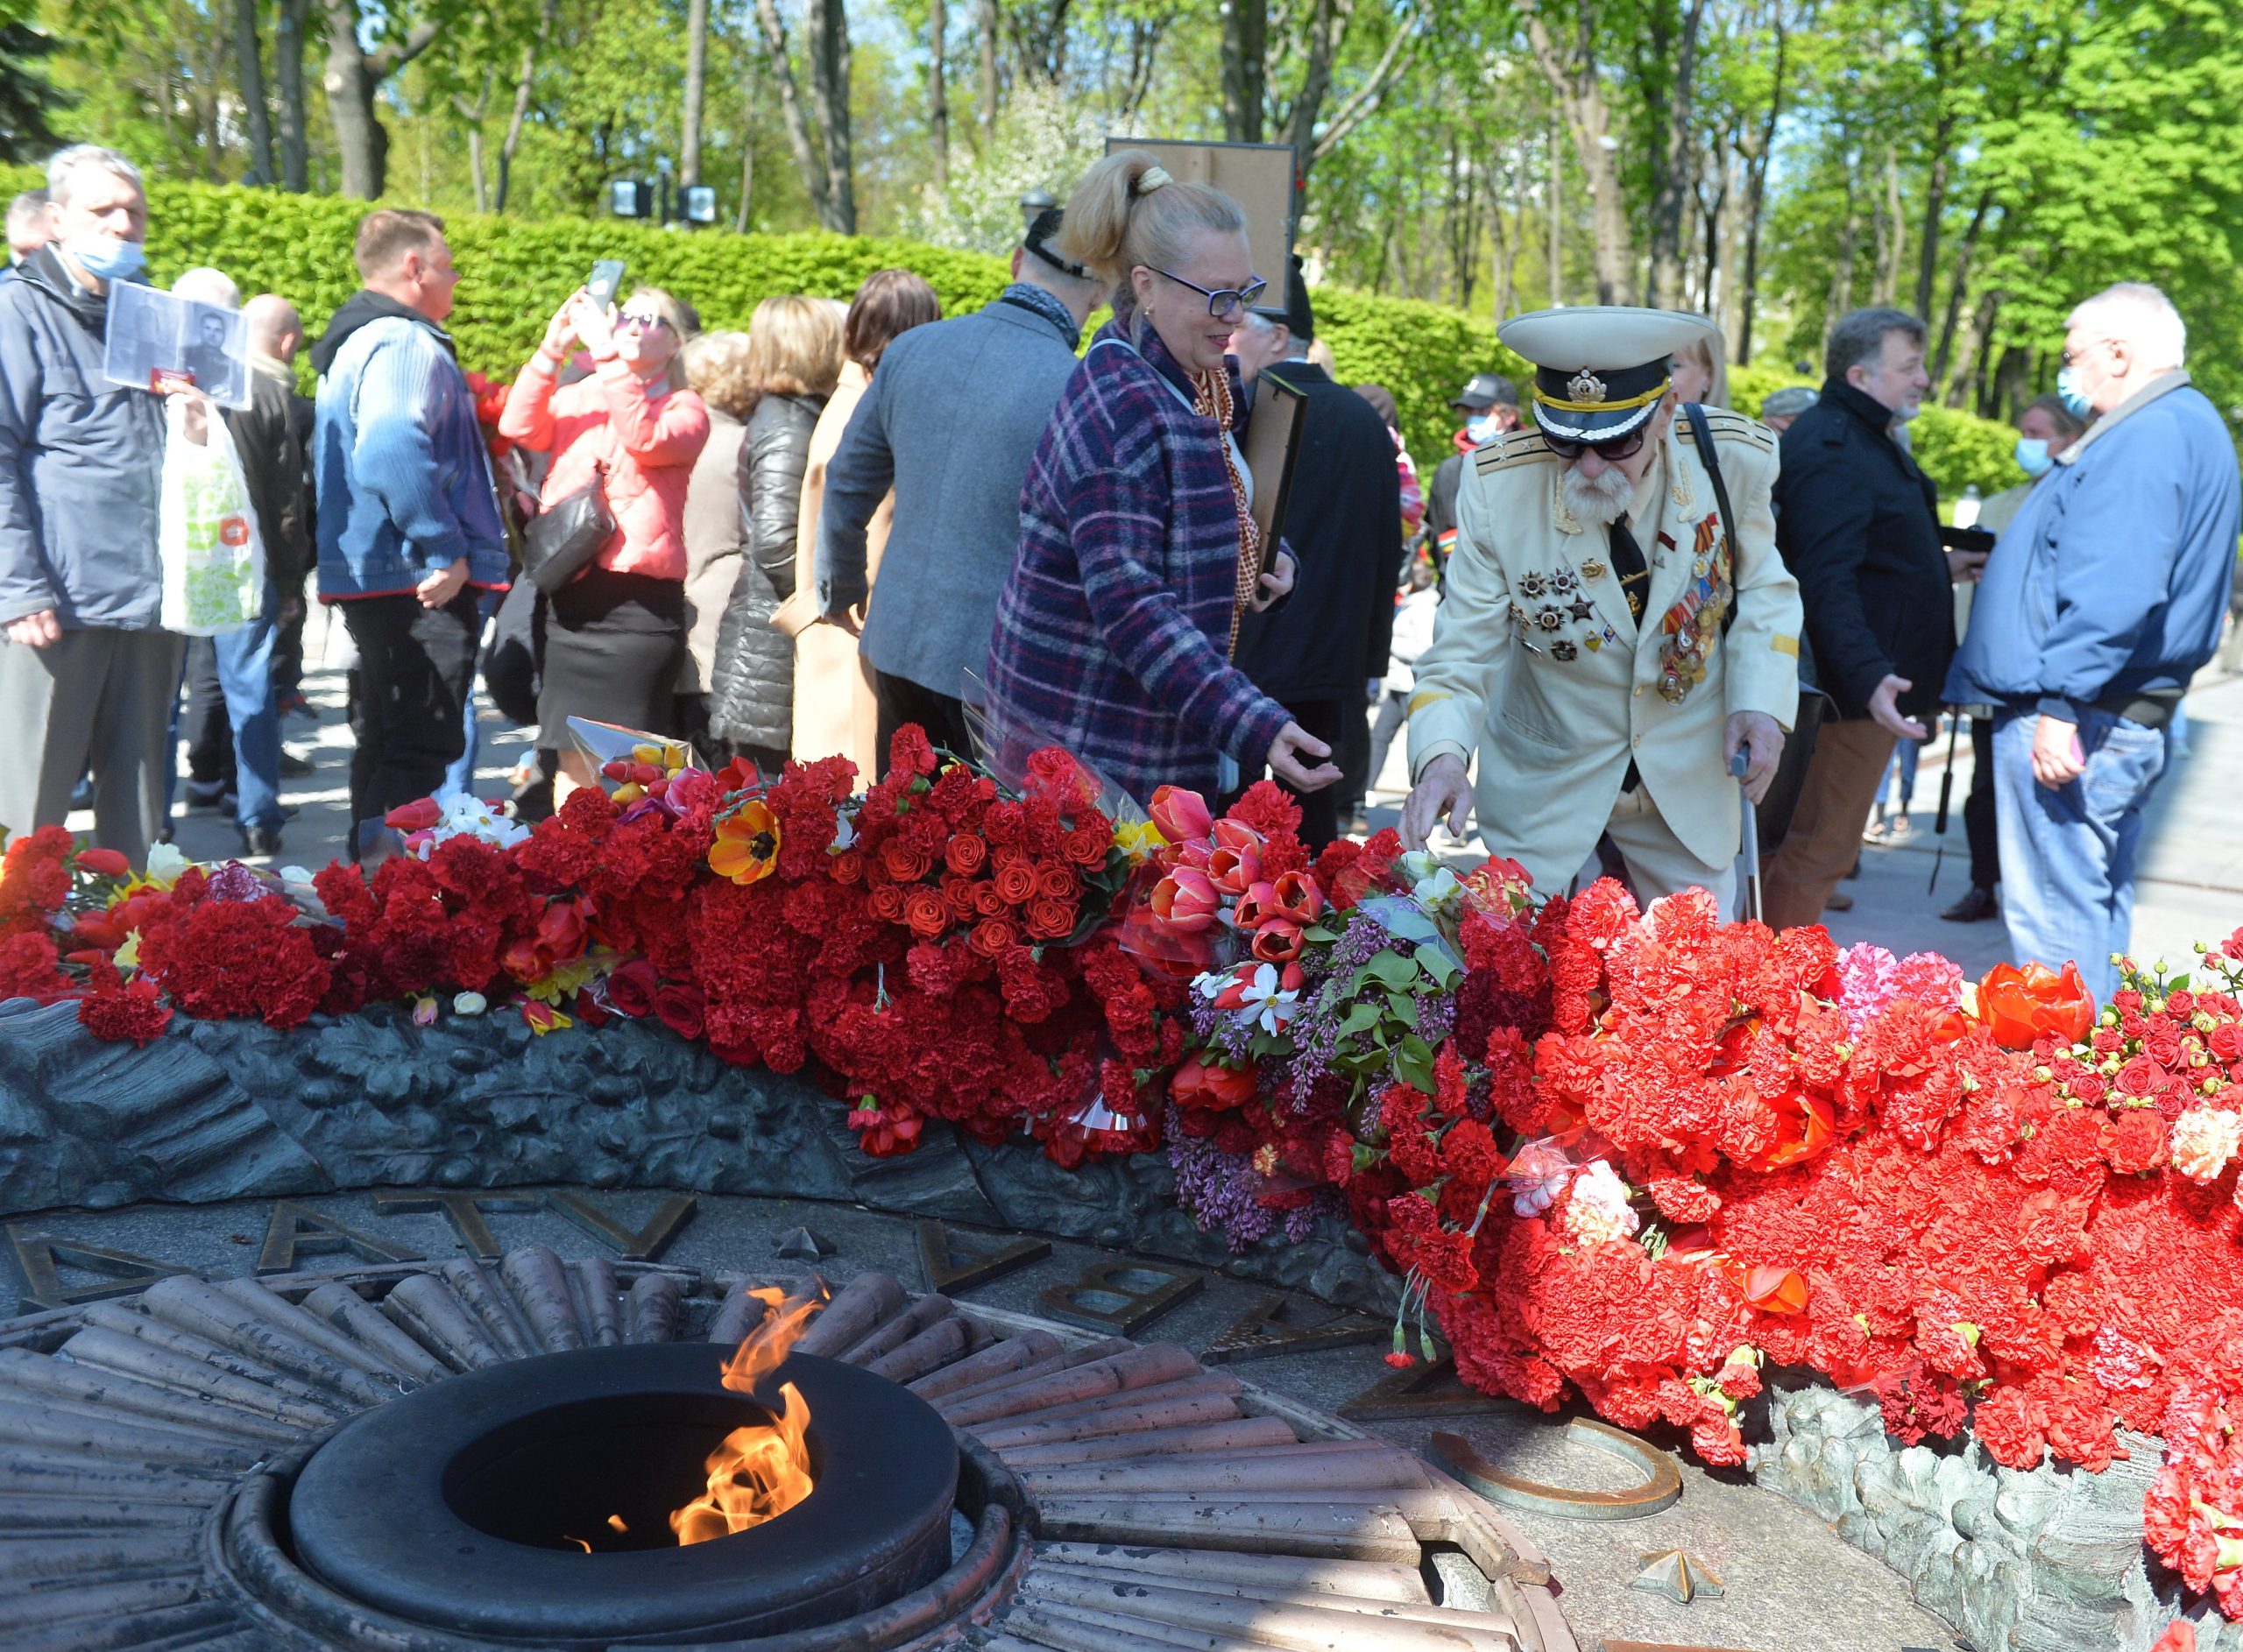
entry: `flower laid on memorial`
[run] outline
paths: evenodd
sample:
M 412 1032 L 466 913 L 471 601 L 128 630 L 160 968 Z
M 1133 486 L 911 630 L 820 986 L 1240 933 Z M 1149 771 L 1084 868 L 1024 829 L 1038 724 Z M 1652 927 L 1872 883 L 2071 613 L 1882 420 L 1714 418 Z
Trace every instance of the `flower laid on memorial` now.
M 637 1020 L 743 1064 L 813 1076 L 867 1154 L 910 1153 L 941 1120 L 987 1143 L 1030 1140 L 1060 1166 L 1164 1149 L 1182 1209 L 1238 1248 L 1345 1218 L 1404 1281 L 1395 1363 L 1427 1359 L 1437 1330 L 1466 1382 L 1549 1409 L 1574 1392 L 1621 1427 L 1674 1429 L 1706 1462 L 1744 1461 L 1769 1373 L 1811 1373 L 1874 1398 L 1900 1441 L 1973 1435 L 1999 1463 L 2108 1465 L 2121 1428 L 2167 1435 L 2170 1450 L 2150 1507 L 2152 1545 L 2188 1582 L 2243 1613 L 2243 1471 L 2228 1426 L 2243 1397 L 2243 1310 L 2227 1306 L 2243 1222 L 2243 931 L 2185 975 L 2126 965 L 2109 1005 L 2097 1006 L 2070 969 L 1999 968 L 1971 983 L 1949 961 L 1725 921 L 1700 890 L 1639 910 L 1617 883 L 1544 900 L 1503 860 L 1460 874 L 1381 835 L 1308 855 L 1292 801 L 1263 782 L 1218 817 L 1199 796 L 1164 787 L 1145 819 L 1114 820 L 1094 777 L 1056 749 L 1038 752 L 1011 789 L 903 730 L 884 780 L 860 792 L 845 759 L 711 773 L 637 753 L 533 828 L 480 803 L 420 804 L 392 815 L 405 851 L 368 868 L 195 867 L 166 848 L 140 873 L 51 828 L 8 844 L 0 865 L 0 996 L 69 1001 L 98 1036 L 151 1042 L 179 1015 L 256 1017 L 279 1029 L 386 1002 L 423 1021 L 506 1012 L 542 1036 L 601 1038 Z

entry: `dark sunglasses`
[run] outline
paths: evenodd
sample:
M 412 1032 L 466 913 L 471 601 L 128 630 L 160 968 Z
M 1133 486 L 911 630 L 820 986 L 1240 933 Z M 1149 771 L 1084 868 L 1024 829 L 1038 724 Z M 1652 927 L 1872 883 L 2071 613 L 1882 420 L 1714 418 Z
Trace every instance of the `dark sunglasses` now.
M 1576 460 L 1587 452 L 1593 452 L 1606 462 L 1617 462 L 1634 456 L 1643 448 L 1646 439 L 1649 421 L 1629 433 L 1607 441 L 1584 441 L 1559 436 L 1546 430 L 1542 432 L 1542 438 L 1547 449 L 1563 460 Z
M 1207 299 L 1208 314 L 1212 319 L 1223 320 L 1234 311 L 1250 307 L 1267 289 L 1267 282 L 1258 278 L 1251 279 L 1245 287 L 1237 289 L 1209 289 L 1157 266 L 1147 266 L 1169 279 L 1200 293 Z

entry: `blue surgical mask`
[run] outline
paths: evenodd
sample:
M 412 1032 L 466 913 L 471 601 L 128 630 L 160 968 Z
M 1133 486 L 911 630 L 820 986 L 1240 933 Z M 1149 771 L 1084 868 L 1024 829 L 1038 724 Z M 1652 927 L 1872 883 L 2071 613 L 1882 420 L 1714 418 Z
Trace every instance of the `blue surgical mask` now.
M 2073 416 L 2084 420 L 2093 417 L 2093 409 L 2088 397 L 2082 388 L 2077 369 L 2069 365 L 2060 368 L 2056 381 L 2056 392 Z
M 1492 410 L 1486 413 L 1468 420 L 1466 427 L 1468 435 L 1475 444 L 1483 444 L 1503 433 L 1497 413 Z
M 2047 440 L 2020 437 L 2017 441 L 2013 451 L 2015 461 L 2029 477 L 2036 478 L 2046 473 L 2054 463 Z
M 141 242 L 126 240 L 104 231 L 94 231 L 67 238 L 61 244 L 61 250 L 86 272 L 102 280 L 126 279 L 138 274 L 145 268 L 145 247 Z

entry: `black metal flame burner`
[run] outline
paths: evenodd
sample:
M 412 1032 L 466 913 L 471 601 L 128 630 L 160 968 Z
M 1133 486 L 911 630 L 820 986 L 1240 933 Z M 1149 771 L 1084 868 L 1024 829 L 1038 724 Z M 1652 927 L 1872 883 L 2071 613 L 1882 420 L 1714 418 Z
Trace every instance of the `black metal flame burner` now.
M 357 1416 L 312 1455 L 290 1492 L 286 1527 L 301 1564 L 342 1595 L 435 1627 L 547 1645 L 628 1643 L 692 1631 L 715 1639 L 815 1627 L 879 1606 L 936 1578 L 948 1565 L 959 1450 L 949 1426 L 922 1400 L 888 1380 L 833 1360 L 796 1353 L 749 1397 L 725 1389 L 719 1379 L 727 1351 L 705 1343 L 584 1349 L 521 1360 L 450 1380 Z M 813 1492 L 764 1526 L 687 1547 L 675 1544 L 667 1514 L 705 1489 L 705 1459 L 732 1428 L 768 1421 L 789 1380 L 809 1402 Z

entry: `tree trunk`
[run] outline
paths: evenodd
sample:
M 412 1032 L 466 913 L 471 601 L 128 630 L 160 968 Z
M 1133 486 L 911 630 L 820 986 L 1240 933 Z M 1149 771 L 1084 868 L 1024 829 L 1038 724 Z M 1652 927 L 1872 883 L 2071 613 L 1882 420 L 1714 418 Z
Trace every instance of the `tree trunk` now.
M 1679 38 L 1673 46 L 1673 66 L 1658 189 L 1653 203 L 1649 289 L 1651 306 L 1668 308 L 1680 300 L 1682 224 L 1690 180 L 1692 108 L 1697 48 L 1706 0 L 1690 0 Z
M 1916 314 L 1928 320 L 1935 293 L 1937 262 L 1949 165 L 1948 148 L 1952 131 L 1952 118 L 1942 115 L 1935 129 L 1926 183 L 1915 301 Z
M 856 234 L 850 103 L 851 46 L 845 0 L 809 0 L 806 46 L 810 62 L 812 107 L 821 130 L 825 164 L 827 214 L 823 221 L 825 228 L 845 234 Z
M 1562 208 L 1563 178 L 1560 117 L 1553 108 L 1548 131 L 1547 243 L 1546 255 L 1549 307 L 1557 308 L 1565 303 L 1563 278 Z
M 977 114 L 983 154 L 986 159 L 994 145 L 1000 96 L 999 48 L 999 0 L 979 0 L 976 15 L 976 30 L 978 55 Z
M 827 170 L 813 146 L 809 124 L 794 74 L 784 25 L 774 0 L 756 0 L 756 12 L 779 94 L 789 147 L 820 224 L 831 226 Z M 814 10 L 824 0 L 810 0 Z
M 1538 9 L 1526 9 L 1529 40 L 1535 59 L 1564 116 L 1591 195 L 1595 270 L 1600 305 L 1623 304 L 1631 284 L 1631 246 L 1629 229 L 1614 152 L 1603 141 L 1611 134 L 1611 113 L 1603 95 L 1594 46 L 1595 13 L 1592 0 L 1581 0 L 1573 37 L 1562 53 Z
M 708 53 L 709 0 L 689 0 L 687 24 L 688 47 L 680 144 L 679 181 L 682 188 L 699 183 L 703 119 Z
M 271 123 L 264 82 L 258 0 L 236 0 L 234 39 L 239 88 L 245 116 L 245 134 L 250 153 L 250 165 L 243 182 L 260 186 L 272 184 L 276 177 Z
M 742 145 L 742 164 L 739 205 L 735 224 L 735 233 L 746 234 L 750 225 L 750 208 L 754 181 L 754 152 L 753 138 L 753 111 L 752 102 L 744 116 Z
M 927 83 L 928 111 L 934 185 L 938 191 L 947 192 L 949 185 L 949 118 L 945 68 L 947 22 L 945 0 L 930 0 L 930 49 Z
M 1992 204 L 1992 190 L 1982 192 L 1959 247 L 1929 374 L 1936 385 L 1947 376 L 1975 251 Z M 1948 392 L 1951 404 L 1969 374 L 1967 369 L 1960 369 Z
M 279 119 L 280 179 L 283 188 L 293 193 L 304 193 L 308 186 L 308 138 L 303 73 L 304 32 L 308 0 L 279 0 L 274 43 L 274 67 Z
M 1773 138 L 1782 109 L 1787 63 L 1787 36 L 1783 25 L 1783 12 L 1780 5 L 1775 9 L 1775 53 L 1770 102 L 1747 164 L 1744 242 L 1739 298 L 1740 319 L 1735 360 L 1748 364 L 1752 357 L 1759 273 L 1759 245 L 1767 173 L 1773 148 Z
M 524 50 L 515 85 L 513 100 L 499 161 L 492 211 L 503 215 L 507 209 L 511 180 L 511 168 L 529 109 L 539 57 L 557 15 L 558 0 L 543 0 L 534 36 Z
M 1905 262 L 1906 224 L 1902 214 L 1900 172 L 1896 149 L 1888 148 L 1886 158 L 1884 197 L 1876 215 L 1872 304 L 1889 308 L 1898 301 L 1900 272 Z M 1927 312 L 1921 302 L 1916 312 L 1921 319 Z
M 370 53 L 361 49 L 357 0 L 322 0 L 329 57 L 322 81 L 336 138 L 343 195 L 373 200 L 382 193 L 386 181 L 388 136 L 376 113 L 375 98 L 382 81 L 425 51 L 437 37 L 438 26 L 430 21 L 416 25 L 403 40 Z
M 1221 0 L 1221 72 L 1225 138 L 1233 143 L 1260 143 L 1263 139 L 1266 79 L 1267 0 Z

